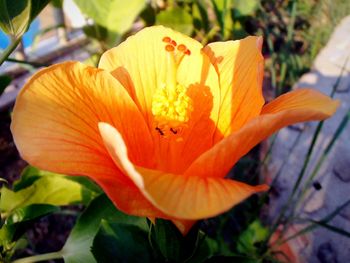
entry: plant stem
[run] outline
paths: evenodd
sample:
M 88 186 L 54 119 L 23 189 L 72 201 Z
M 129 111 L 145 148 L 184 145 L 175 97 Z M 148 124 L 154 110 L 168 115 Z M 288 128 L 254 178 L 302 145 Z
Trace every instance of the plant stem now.
M 56 259 L 62 258 L 62 256 L 61 251 L 56 251 L 58 252 L 54 252 L 38 255 L 32 256 L 15 260 L 11 263 L 30 263 L 42 261 Z
M 6 48 L 0 56 L 0 67 L 4 62 L 11 54 L 16 48 L 20 42 L 21 40 L 21 38 L 16 38 L 18 39 L 12 38 L 11 41 L 10 45 Z
M 307 180 L 303 189 L 301 190 L 300 195 L 300 200 L 303 198 L 306 193 L 307 189 L 312 185 L 313 180 L 318 173 L 322 165 L 324 160 L 328 157 L 329 153 L 333 147 L 333 146 L 346 127 L 350 118 L 350 110 L 349 110 L 342 120 L 337 129 L 333 137 L 322 154 L 317 163 L 314 169 L 311 174 Z
M 5 61 L 21 64 L 29 65 L 36 68 L 41 67 L 47 67 L 51 65 L 49 64 L 45 64 L 36 62 L 21 60 L 11 58 L 7 58 Z

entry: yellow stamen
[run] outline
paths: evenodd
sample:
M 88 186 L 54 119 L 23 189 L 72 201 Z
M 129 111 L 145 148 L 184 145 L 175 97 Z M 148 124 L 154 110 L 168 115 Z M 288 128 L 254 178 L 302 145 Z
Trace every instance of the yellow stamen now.
M 189 55 L 190 53 L 186 46 L 181 43 L 178 47 L 175 41 L 165 36 L 162 41 L 166 43 L 165 50 L 167 54 L 167 74 L 165 83 L 156 89 L 152 103 L 152 113 L 155 118 L 155 128 L 159 134 L 166 137 L 169 135 L 176 135 L 180 134 L 183 128 L 189 120 L 192 109 L 192 102 L 190 98 L 187 94 L 187 88 L 177 82 L 176 76 L 177 74 L 177 70 L 183 58 L 186 54 Z M 177 46 L 177 50 L 174 48 Z

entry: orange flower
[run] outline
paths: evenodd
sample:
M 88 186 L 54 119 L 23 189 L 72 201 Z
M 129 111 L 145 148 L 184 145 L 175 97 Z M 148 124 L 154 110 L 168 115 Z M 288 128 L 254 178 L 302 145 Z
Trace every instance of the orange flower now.
M 117 207 L 126 213 L 141 216 L 165 218 L 173 221 L 183 233 L 187 232 L 196 220 L 211 217 L 222 213 L 253 194 L 267 189 L 267 185 L 251 186 L 225 177 L 234 164 L 254 146 L 280 128 L 296 122 L 326 119 L 335 112 L 338 103 L 317 92 L 305 89 L 291 92 L 280 97 L 265 106 L 261 88 L 263 76 L 263 58 L 260 51 L 262 42 L 261 38 L 249 37 L 239 41 L 217 42 L 204 47 L 195 40 L 161 26 L 144 29 L 121 44 L 103 54 L 98 68 L 89 67 L 77 62 L 64 62 L 39 71 L 28 82 L 18 96 L 13 115 L 12 130 L 15 142 L 23 158 L 33 165 L 43 169 L 66 174 L 88 176 L 101 186 Z

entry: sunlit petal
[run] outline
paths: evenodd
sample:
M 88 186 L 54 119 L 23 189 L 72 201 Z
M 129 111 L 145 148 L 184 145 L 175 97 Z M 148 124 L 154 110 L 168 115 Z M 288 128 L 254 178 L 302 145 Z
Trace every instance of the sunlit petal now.
M 222 136 L 226 136 L 237 130 L 254 117 L 258 116 L 264 103 L 264 99 L 262 93 L 263 65 L 263 58 L 261 52 L 262 38 L 256 37 L 248 37 L 242 40 L 222 42 L 215 42 L 208 45 L 204 48 L 204 52 L 209 56 L 219 75 L 220 81 L 220 93 L 214 95 L 220 98 L 220 106 L 219 115 L 217 123 L 218 131 L 215 138 L 219 140 Z
M 15 142 L 22 157 L 33 165 L 43 169 L 70 175 L 86 175 L 99 183 L 113 200 L 116 205 L 126 211 L 131 211 L 135 214 L 155 214 L 149 203 L 140 193 L 132 181 L 117 168 L 105 148 L 98 129 L 98 122 L 103 121 L 113 124 L 124 134 L 125 142 L 130 148 L 130 157 L 134 162 L 147 167 L 152 166 L 152 141 L 142 116 L 125 90 L 109 73 L 89 67 L 77 62 L 66 62 L 42 70 L 32 77 L 18 96 L 14 110 L 11 127 Z M 137 129 L 133 128 L 133 122 L 137 122 Z M 129 196 L 133 196 L 133 202 L 130 202 Z M 149 154 L 144 154 L 144 146 Z
M 228 210 L 251 195 L 258 192 L 267 190 L 269 188 L 264 185 L 256 186 L 252 186 L 236 181 L 228 179 L 199 177 L 194 174 L 191 176 L 187 176 L 176 174 L 166 173 L 134 166 L 128 158 L 127 149 L 120 134 L 110 124 L 100 123 L 99 126 L 102 137 L 108 150 L 116 164 L 125 174 L 127 174 L 148 200 L 156 207 L 170 217 L 192 220 L 211 217 Z
M 262 114 L 249 122 L 239 130 L 221 141 L 208 151 L 199 157 L 191 166 L 187 172 L 190 174 L 195 174 L 202 177 L 224 177 L 236 162 L 257 144 L 278 130 L 286 126 L 299 122 L 318 120 L 322 120 L 327 118 L 334 114 L 340 102 L 333 100 L 319 92 L 308 89 L 302 89 L 296 91 L 290 92 L 283 95 L 263 107 Z

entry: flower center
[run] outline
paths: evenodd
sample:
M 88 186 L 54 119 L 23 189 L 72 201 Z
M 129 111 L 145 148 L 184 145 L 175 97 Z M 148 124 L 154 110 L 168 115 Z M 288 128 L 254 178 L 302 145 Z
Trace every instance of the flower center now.
M 185 55 L 190 55 L 191 53 L 184 44 L 177 45 L 177 43 L 169 37 L 164 37 L 162 42 L 165 42 L 165 49 L 167 56 L 167 71 L 166 82 L 156 89 L 152 102 L 152 113 L 155 118 L 155 128 L 159 134 L 166 137 L 170 135 L 179 135 L 189 119 L 192 108 L 192 99 L 186 94 L 187 88 L 177 82 L 176 76 L 178 68 Z

